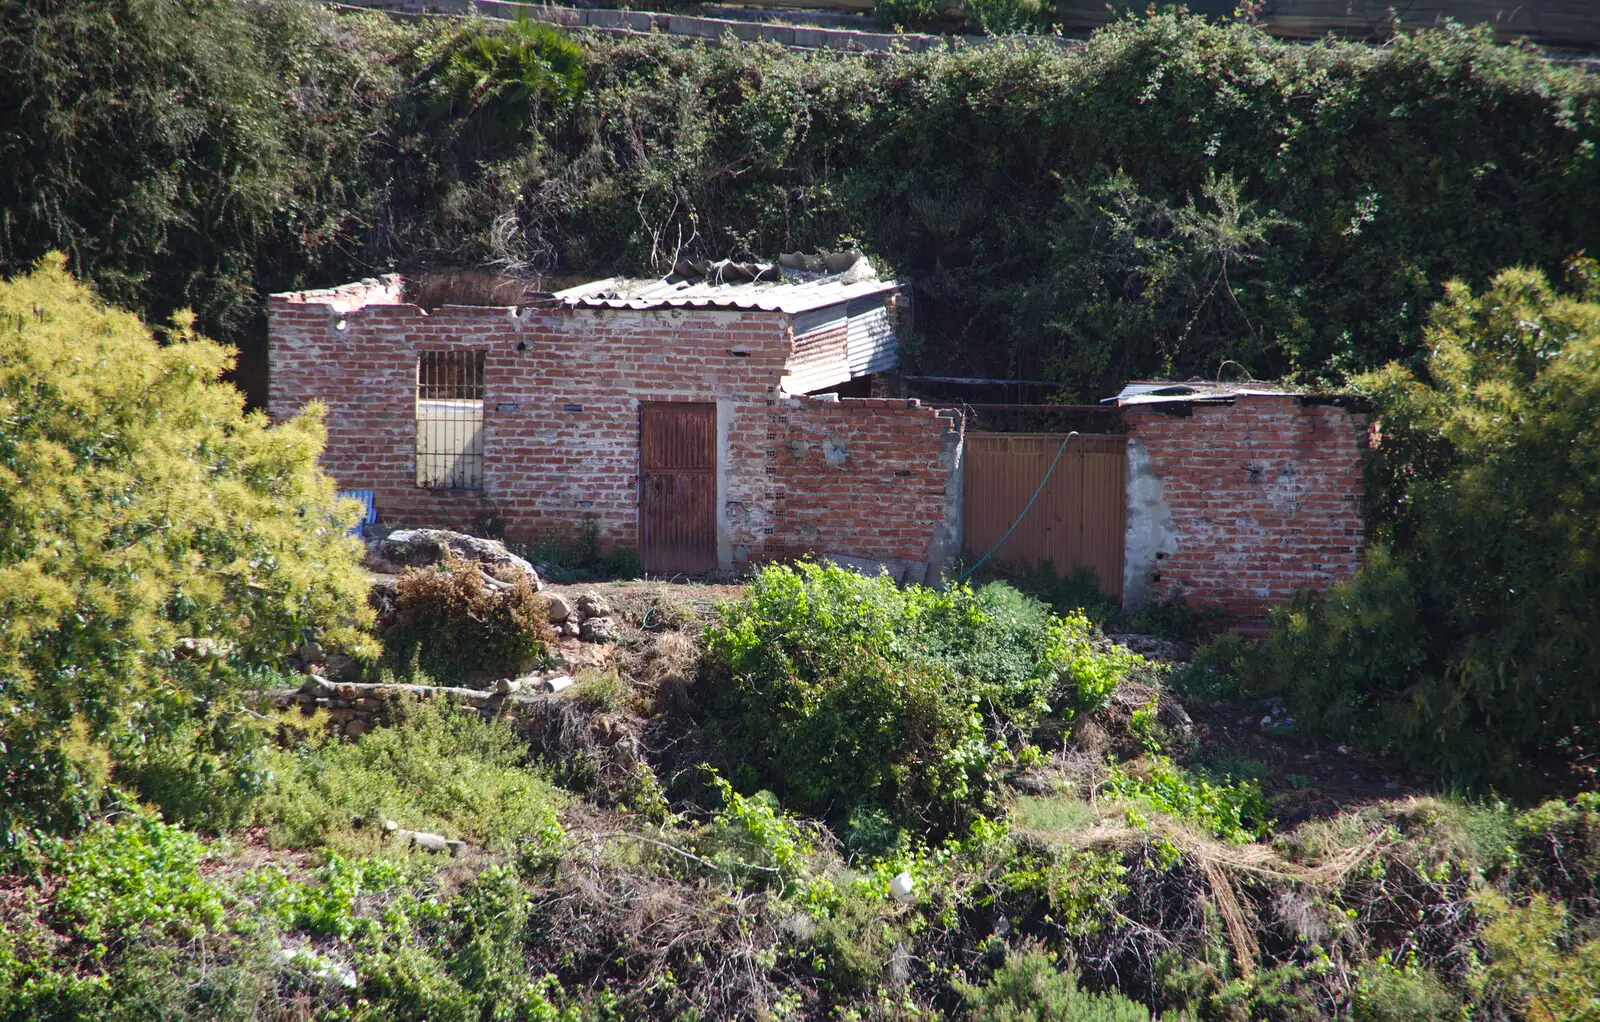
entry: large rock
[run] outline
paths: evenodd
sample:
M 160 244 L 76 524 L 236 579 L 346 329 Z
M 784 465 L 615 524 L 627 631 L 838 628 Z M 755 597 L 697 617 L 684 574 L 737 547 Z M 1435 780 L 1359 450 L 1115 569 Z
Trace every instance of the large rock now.
M 555 653 L 557 667 L 564 675 L 575 676 L 586 670 L 595 670 L 602 671 L 610 664 L 615 646 L 605 643 L 588 643 L 569 638 L 561 641 Z
M 580 635 L 583 641 L 590 643 L 607 643 L 615 641 L 617 637 L 615 620 L 610 617 L 590 617 L 583 621 L 580 630 Z
M 512 553 L 499 541 L 484 539 L 446 530 L 430 529 L 407 529 L 393 532 L 369 546 L 368 567 L 375 571 L 392 571 L 396 568 L 431 566 L 444 560 L 447 554 L 497 569 L 496 573 L 507 579 L 522 577 L 527 579 L 538 592 L 543 585 L 536 571 L 528 561 Z
M 568 621 L 575 613 L 574 603 L 567 597 L 559 593 L 552 593 L 547 596 L 548 604 L 548 619 L 553 625 Z
M 585 592 L 578 597 L 576 606 L 581 618 L 600 618 L 609 617 L 612 613 L 612 609 L 603 596 L 590 592 Z

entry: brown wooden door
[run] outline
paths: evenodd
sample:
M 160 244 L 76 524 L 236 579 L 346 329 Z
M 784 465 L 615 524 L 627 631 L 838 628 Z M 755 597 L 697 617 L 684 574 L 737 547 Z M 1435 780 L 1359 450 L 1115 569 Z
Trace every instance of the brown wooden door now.
M 641 405 L 641 463 L 640 515 L 641 559 L 644 570 L 656 574 L 701 574 L 717 569 L 716 498 L 716 405 L 709 403 L 646 403 Z
M 1016 528 L 994 554 L 991 563 L 1052 564 L 1057 575 L 1063 578 L 1083 568 L 1095 571 L 1101 592 L 1120 599 L 1122 590 L 1125 516 L 1125 437 L 1117 435 L 1079 435 L 1069 443 L 1031 510 L 1018 522 L 1065 438 L 1060 434 L 1003 434 L 968 432 L 965 444 L 963 544 L 969 556 L 983 556 L 1016 521 Z

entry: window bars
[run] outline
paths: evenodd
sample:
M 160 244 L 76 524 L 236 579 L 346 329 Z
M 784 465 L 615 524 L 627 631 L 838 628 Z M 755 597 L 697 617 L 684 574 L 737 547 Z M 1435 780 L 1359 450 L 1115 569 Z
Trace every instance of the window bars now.
M 484 445 L 483 436 L 485 351 L 430 351 L 419 353 L 417 365 L 416 436 L 416 480 L 419 487 L 442 489 L 482 489 L 484 476 Z

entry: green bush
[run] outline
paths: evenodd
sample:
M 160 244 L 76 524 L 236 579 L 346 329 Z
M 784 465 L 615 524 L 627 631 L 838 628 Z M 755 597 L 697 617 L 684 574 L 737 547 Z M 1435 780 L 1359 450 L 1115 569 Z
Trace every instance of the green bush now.
M 566 798 L 543 774 L 527 767 L 528 746 L 505 721 L 486 721 L 441 699 L 421 704 L 400 726 L 376 730 L 351 742 L 309 735 L 296 748 L 272 754 L 275 785 L 258 803 L 258 816 L 275 841 L 294 847 L 325 845 L 369 851 L 377 847 L 377 829 L 386 818 L 408 829 L 438 832 L 496 850 L 509 850 L 524 842 L 548 846 L 560 841 L 561 830 L 557 815 Z M 352 820 L 359 818 L 364 830 L 352 831 Z
M 1243 843 L 1266 838 L 1272 830 L 1266 801 L 1259 784 L 1252 780 L 1218 784 L 1191 777 L 1165 757 L 1157 756 L 1141 764 L 1142 768 L 1137 774 L 1113 765 L 1104 791 L 1108 795 L 1141 803 L 1154 810 L 1199 827 L 1226 841 Z
M 713 702 L 725 743 L 791 806 L 841 818 L 857 805 L 880 806 L 906 826 L 952 826 L 976 813 L 991 812 L 1002 772 L 1027 752 L 1030 734 L 1050 713 L 1064 719 L 1099 706 L 1136 656 L 1093 649 L 1091 626 L 1081 617 L 1054 618 L 1040 604 L 1003 585 L 936 591 L 920 587 L 899 588 L 886 576 L 866 577 L 836 566 L 807 564 L 767 567 L 757 574 L 741 603 L 725 606 L 721 620 L 707 632 L 708 655 L 724 676 Z
M 199 874 L 206 850 L 194 835 L 166 824 L 153 816 L 137 815 L 116 824 L 98 824 L 73 843 L 63 845 L 52 858 L 52 873 L 61 881 L 55 895 L 54 912 L 77 938 L 102 945 L 113 937 L 129 938 L 150 931 L 180 938 L 194 937 L 222 921 L 223 903 L 219 891 Z
M 1352 1018 L 1357 1022 L 1448 1022 L 1466 1019 L 1468 1015 L 1459 998 L 1452 994 L 1434 973 L 1412 963 L 1396 966 L 1387 956 L 1362 967 L 1357 974 L 1352 1000 Z
M 16 126 L 0 143 L 0 206 L 13 214 L 0 241 L 0 273 L 18 272 L 51 247 L 68 251 L 107 296 L 159 319 L 187 304 L 262 360 L 261 295 L 295 285 L 357 278 L 376 266 L 498 261 L 596 277 L 658 269 L 681 238 L 692 255 L 759 254 L 859 243 L 884 257 L 929 310 L 907 355 L 924 371 L 1059 380 L 1064 399 L 1093 400 L 1149 373 L 1214 376 L 1224 358 L 1239 361 L 1259 379 L 1294 373 L 1330 381 L 1421 351 L 1425 311 L 1451 277 L 1480 285 L 1508 262 L 1553 267 L 1594 238 L 1600 219 L 1600 85 L 1581 68 L 1458 26 L 1403 32 L 1383 48 L 1328 40 L 1309 50 L 1237 19 L 1223 23 L 1171 12 L 1121 19 L 1094 34 L 1082 52 L 1009 46 L 889 56 L 883 62 L 757 47 L 685 46 L 672 39 L 587 39 L 581 60 L 520 30 L 433 20 L 419 26 L 283 0 L 251 5 L 230 0 L 20 0 L 0 7 L 0 123 Z M 999 31 L 1023 9 L 971 5 L 973 19 Z M 890 21 L 909 22 L 934 12 L 909 0 L 889 5 Z M 570 93 L 576 63 L 586 84 Z
M 1451 285 L 1426 334 L 1430 354 L 1420 371 L 1393 365 L 1358 382 L 1376 405 L 1381 431 L 1372 490 L 1377 539 L 1356 579 L 1322 596 L 1305 596 L 1277 621 L 1265 644 L 1257 686 L 1292 696 L 1298 717 L 1326 733 L 1400 754 L 1419 769 L 1520 791 L 1567 779 L 1577 763 L 1600 748 L 1600 689 L 1593 684 L 1592 664 L 1600 631 L 1600 432 L 1600 280 L 1591 261 L 1574 264 L 1577 295 L 1561 295 L 1537 271 L 1507 270 L 1477 297 L 1462 284 Z
M 883 28 L 914 31 L 923 28 L 940 14 L 940 6 L 937 0 L 876 0 L 872 8 L 873 17 Z
M 1600 792 L 1584 792 L 1569 801 L 1548 801 L 1518 816 L 1515 821 L 1514 866 L 1510 873 L 1518 887 L 1542 892 L 1560 899 L 1583 918 L 1600 921 Z
M 800 820 L 783 812 L 771 792 L 761 791 L 747 797 L 738 794 L 727 781 L 713 773 L 712 781 L 722 800 L 722 807 L 717 811 L 697 843 L 702 855 L 735 878 L 757 887 L 775 887 L 781 893 L 792 893 L 803 878 L 810 858 L 817 852 L 816 835 Z
M 973 1022 L 1151 1022 L 1149 1009 L 1115 992 L 1091 993 L 1079 989 L 1077 973 L 1059 971 L 1050 956 L 1036 948 L 1008 957 L 1006 963 L 982 986 L 959 986 Z
M 336 500 L 332 481 L 316 467 L 324 436 L 318 408 L 273 427 L 261 413 L 244 414 L 241 394 L 218 378 L 232 363 L 231 352 L 195 334 L 182 317 L 158 338 L 133 315 L 105 307 L 52 256 L 26 276 L 0 283 L 0 691 L 0 769 L 7 776 L 0 806 L 0 844 L 24 824 L 64 830 L 78 823 L 106 762 L 102 750 L 139 716 L 149 720 L 163 706 L 191 726 L 195 701 L 236 706 L 242 664 L 272 665 L 311 633 L 361 652 L 372 644 L 353 626 L 368 619 L 359 544 L 345 536 L 357 506 Z M 178 666 L 179 638 L 191 638 L 215 652 L 197 664 Z
M 522 16 L 508 23 L 474 18 L 440 35 L 437 45 L 422 49 L 423 66 L 417 72 L 413 130 L 419 153 L 427 153 L 431 188 L 441 190 L 455 179 L 473 180 L 481 175 L 481 166 L 515 154 L 522 147 L 537 144 L 538 126 L 574 99 L 585 85 L 586 51 L 557 27 Z
M 1475 908 L 1486 919 L 1481 938 L 1489 953 L 1490 965 L 1471 981 L 1479 997 L 1510 1007 L 1532 1022 L 1600 1022 L 1600 939 L 1575 940 L 1565 907 L 1536 894 L 1523 905 L 1514 907 L 1494 891 L 1483 892 L 1475 900 Z
M 537 594 L 528 580 L 520 577 L 502 589 L 489 586 L 483 568 L 472 562 L 452 557 L 436 568 L 408 568 L 396 582 L 396 604 L 400 627 L 395 635 L 386 637 L 390 660 L 401 665 L 415 664 L 431 676 L 455 681 L 480 670 L 508 677 L 521 671 L 525 665 L 542 666 L 549 663 L 549 649 L 558 639 L 548 621 L 548 600 Z

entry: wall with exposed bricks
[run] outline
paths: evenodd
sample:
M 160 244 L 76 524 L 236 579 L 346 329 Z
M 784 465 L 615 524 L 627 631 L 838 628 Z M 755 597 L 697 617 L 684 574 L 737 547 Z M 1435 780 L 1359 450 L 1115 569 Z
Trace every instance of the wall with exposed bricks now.
M 901 581 L 923 582 L 936 574 L 944 560 L 959 553 L 962 419 L 954 412 L 924 407 L 916 400 L 885 398 L 842 399 L 835 402 L 799 397 L 780 400 L 774 411 L 774 434 L 769 456 L 775 490 L 769 554 L 778 558 L 817 554 L 844 560 L 863 555 L 879 562 Z
M 1192 603 L 1224 607 L 1243 631 L 1257 630 L 1264 624 L 1268 608 L 1289 602 L 1302 589 L 1322 589 L 1351 576 L 1358 567 L 1363 541 L 1361 510 L 1366 423 L 1364 415 L 1339 406 L 1288 395 L 1240 396 L 1231 403 L 1136 405 L 1123 409 L 1129 442 L 1126 601 L 1130 604 L 1181 597 Z
M 780 312 L 686 308 L 649 311 L 555 307 L 442 306 L 430 312 L 402 301 L 398 279 L 269 298 L 270 414 L 289 417 L 313 399 L 325 404 L 328 439 L 322 465 L 345 488 L 372 488 L 381 522 L 469 527 L 488 514 L 504 521 L 509 538 L 525 541 L 548 532 L 569 534 L 591 521 L 605 543 L 638 546 L 639 405 L 649 401 L 715 401 L 723 440 L 719 469 L 719 551 L 725 567 L 812 550 L 882 560 L 938 560 L 947 500 L 936 479 L 941 439 L 955 422 L 906 401 L 788 399 L 777 387 L 793 349 L 792 317 Z M 415 485 L 415 374 L 419 351 L 485 350 L 484 488 L 480 491 L 422 489 Z M 852 454 L 838 470 L 823 462 L 822 445 L 832 435 Z M 810 457 L 794 459 L 783 444 L 801 434 L 812 438 Z

